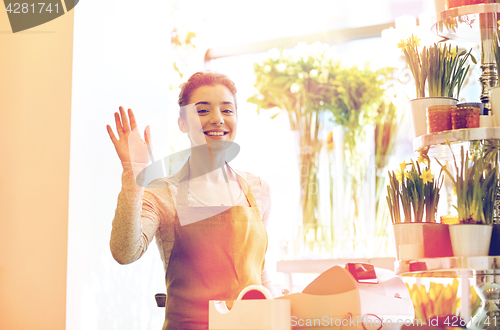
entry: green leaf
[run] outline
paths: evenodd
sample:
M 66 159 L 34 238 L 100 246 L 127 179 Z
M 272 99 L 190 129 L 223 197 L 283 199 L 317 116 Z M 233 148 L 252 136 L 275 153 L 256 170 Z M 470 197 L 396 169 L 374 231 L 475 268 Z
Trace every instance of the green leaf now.
M 281 85 L 288 81 L 289 81 L 290 77 L 289 77 L 285 75 L 281 76 L 280 76 L 273 80 L 272 83 L 275 85 Z

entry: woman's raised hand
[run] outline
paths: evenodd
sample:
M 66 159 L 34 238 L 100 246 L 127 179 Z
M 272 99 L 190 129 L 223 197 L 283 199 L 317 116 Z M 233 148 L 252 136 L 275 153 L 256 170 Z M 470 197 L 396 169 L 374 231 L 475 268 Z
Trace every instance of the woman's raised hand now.
M 145 141 L 143 141 L 138 130 L 136 121 L 133 113 L 131 109 L 128 109 L 128 118 L 123 107 L 119 107 L 120 113 L 114 112 L 116 127 L 119 139 L 115 136 L 110 125 L 107 125 L 107 130 L 112 142 L 121 161 L 126 162 L 149 163 L 150 159 L 151 135 L 149 126 L 146 127 L 144 133 Z

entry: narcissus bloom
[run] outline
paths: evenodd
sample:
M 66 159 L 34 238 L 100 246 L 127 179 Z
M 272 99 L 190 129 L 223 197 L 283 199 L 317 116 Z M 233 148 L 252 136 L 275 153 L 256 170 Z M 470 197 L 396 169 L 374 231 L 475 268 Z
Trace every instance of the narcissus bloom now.
M 402 176 L 403 172 L 400 170 L 396 170 L 395 176 L 398 181 L 401 182 L 402 180 Z
M 406 168 L 407 164 L 408 165 L 403 159 L 403 161 L 400 165 L 400 172 L 404 172 Z
M 432 174 L 431 174 L 430 170 L 425 170 L 421 173 L 423 174 L 419 177 L 423 180 L 424 185 L 425 184 L 428 182 L 432 182 L 433 180 L 434 175 Z
M 416 36 L 412 34 L 412 35 L 409 39 L 408 45 L 411 47 L 418 47 L 420 44 L 421 39 Z
M 426 159 L 426 155 L 425 157 L 422 153 L 420 154 L 419 155 L 417 161 L 418 162 L 424 164 L 428 164 L 428 156 Z

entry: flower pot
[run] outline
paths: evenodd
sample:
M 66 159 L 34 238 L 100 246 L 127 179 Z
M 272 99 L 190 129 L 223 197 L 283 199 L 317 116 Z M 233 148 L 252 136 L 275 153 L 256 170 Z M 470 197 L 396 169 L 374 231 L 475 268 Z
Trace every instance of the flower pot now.
M 452 130 L 452 123 L 451 118 L 452 110 L 453 106 L 445 105 L 437 105 L 435 106 L 431 106 L 427 107 L 427 133 L 435 133 L 443 131 Z
M 499 256 L 500 254 L 500 224 L 493 224 L 493 228 L 492 232 L 491 239 L 489 254 L 491 256 Z
M 396 258 L 399 260 L 404 260 L 421 258 L 448 257 L 453 255 L 450 239 L 448 225 L 437 223 L 423 223 L 399 223 L 393 224 L 393 228 L 396 248 Z
M 452 128 L 455 129 L 471 128 L 475 128 L 479 127 L 480 108 L 472 107 L 456 107 L 452 109 L 451 116 Z
M 498 86 L 490 88 L 489 93 L 489 97 L 491 105 L 491 114 L 493 117 L 493 123 L 494 127 L 500 127 L 500 86 Z
M 476 224 L 458 224 L 449 226 L 451 242 L 454 256 L 487 256 L 489 252 L 493 226 L 492 225 Z
M 431 106 L 440 105 L 445 105 L 456 106 L 458 100 L 453 98 L 445 97 L 428 97 L 424 98 L 419 98 L 411 100 L 409 103 L 412 121 L 412 126 L 414 137 L 416 137 L 427 134 L 427 120 L 426 109 Z
M 461 6 L 468 4 L 468 1 L 464 0 L 448 0 L 447 3 L 447 9 L 453 8 Z

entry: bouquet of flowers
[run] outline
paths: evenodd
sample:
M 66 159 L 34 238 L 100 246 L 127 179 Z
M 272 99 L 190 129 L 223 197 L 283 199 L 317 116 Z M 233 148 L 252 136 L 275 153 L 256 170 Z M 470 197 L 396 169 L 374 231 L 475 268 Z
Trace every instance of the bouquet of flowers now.
M 368 67 L 346 66 L 334 58 L 327 45 L 317 43 L 313 45 L 300 44 L 292 50 L 282 50 L 274 49 L 269 52 L 269 58 L 262 62 L 254 64 L 256 94 L 247 100 L 257 105 L 257 110 L 278 108 L 285 111 L 288 116 L 291 129 L 299 134 L 300 154 L 299 165 L 301 169 L 306 169 L 306 173 L 301 172 L 301 202 L 303 213 L 302 219 L 306 236 L 310 229 L 315 232 L 315 237 L 328 234 L 325 230 L 319 231 L 321 213 L 319 209 L 318 199 L 314 192 L 318 190 L 319 183 L 317 175 L 320 149 L 322 145 L 318 138 L 318 133 L 322 128 L 326 116 L 346 131 L 343 142 L 345 162 L 350 173 L 343 178 L 353 178 L 349 184 L 353 193 L 359 189 L 360 175 L 363 171 L 359 166 L 359 159 L 363 157 L 357 149 L 358 143 L 363 143 L 366 125 L 373 125 L 377 122 L 379 110 L 384 102 L 385 85 L 391 77 L 393 69 L 387 68 L 372 70 Z M 272 118 L 281 113 L 277 112 Z

